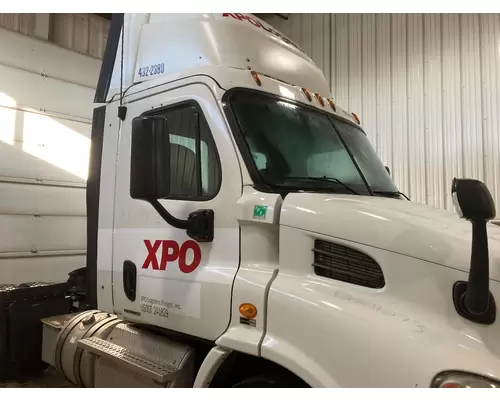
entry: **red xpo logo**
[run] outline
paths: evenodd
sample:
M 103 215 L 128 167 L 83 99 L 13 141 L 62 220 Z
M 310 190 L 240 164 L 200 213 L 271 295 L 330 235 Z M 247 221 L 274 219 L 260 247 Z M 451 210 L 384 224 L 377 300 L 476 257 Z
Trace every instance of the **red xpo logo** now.
M 253 18 L 248 15 L 246 15 L 239 13 L 223 13 L 221 17 L 230 17 L 237 20 L 242 21 L 247 21 L 255 27 L 263 29 L 269 33 L 270 33 L 282 40 L 284 42 L 296 48 L 302 52 L 305 53 L 300 47 L 288 38 L 272 28 L 270 26 L 263 24 L 259 21 Z
M 201 264 L 201 249 L 197 242 L 190 240 L 183 243 L 179 246 L 179 243 L 173 240 L 155 240 L 153 244 L 150 240 L 144 240 L 144 243 L 148 252 L 148 254 L 143 264 L 142 268 L 147 270 L 151 264 L 152 270 L 166 270 L 168 262 L 178 261 L 179 269 L 184 273 L 191 273 Z M 192 260 L 190 264 L 187 264 L 187 256 L 190 249 L 192 253 Z M 160 263 L 157 256 L 160 249 Z

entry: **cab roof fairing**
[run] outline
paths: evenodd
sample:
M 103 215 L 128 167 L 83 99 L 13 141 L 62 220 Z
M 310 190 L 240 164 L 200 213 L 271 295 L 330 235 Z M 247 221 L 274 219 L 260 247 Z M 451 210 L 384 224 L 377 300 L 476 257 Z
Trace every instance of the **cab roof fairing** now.
M 116 55 L 106 96 L 107 101 L 122 88 L 127 88 L 134 84 L 156 79 L 192 68 L 211 65 L 232 68 L 251 69 L 263 74 L 307 89 L 326 98 L 331 98 L 330 87 L 322 72 L 307 55 L 290 40 L 258 18 L 248 14 L 124 14 L 123 21 L 124 29 L 115 48 Z M 122 61 L 122 36 L 124 36 Z M 121 76 L 123 61 L 123 78 Z

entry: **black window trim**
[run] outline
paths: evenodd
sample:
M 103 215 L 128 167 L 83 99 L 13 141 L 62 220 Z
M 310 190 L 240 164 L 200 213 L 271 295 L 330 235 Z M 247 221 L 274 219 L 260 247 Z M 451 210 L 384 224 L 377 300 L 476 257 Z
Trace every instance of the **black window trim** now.
M 215 178 L 218 180 L 218 184 L 214 192 L 213 196 L 170 196 L 159 199 L 160 200 L 168 200 L 185 201 L 202 202 L 211 201 L 219 195 L 222 185 L 222 165 L 217 145 L 209 123 L 200 105 L 197 101 L 191 99 L 172 104 L 170 104 L 149 110 L 147 110 L 136 117 L 157 115 L 162 113 L 189 107 L 192 106 L 198 111 L 198 130 L 196 134 L 196 149 L 198 157 L 197 156 L 196 170 L 199 175 L 199 183 L 201 186 L 201 158 L 200 145 L 201 137 L 200 122 L 204 122 L 208 128 L 208 132 L 214 145 L 215 155 L 215 159 L 218 165 L 218 176 Z
M 362 132 L 366 137 L 366 132 L 358 125 L 353 122 L 333 114 L 304 103 L 281 96 L 260 90 L 239 87 L 235 87 L 227 91 L 222 98 L 222 106 L 230 127 L 231 131 L 251 178 L 254 183 L 254 189 L 266 193 L 278 193 L 284 195 L 293 191 L 289 188 L 270 186 L 263 181 L 259 173 L 247 144 L 243 136 L 243 133 L 237 121 L 236 116 L 231 106 L 231 99 L 236 95 L 240 93 L 249 93 L 258 94 L 275 100 L 282 101 L 310 110 L 325 116 L 332 124 L 332 119 L 348 124 Z M 351 152 L 347 147 L 343 139 L 333 124 L 333 128 L 337 133 L 342 143 L 346 148 L 350 157 L 359 173 L 367 189 L 369 196 L 374 196 L 373 192 L 366 180 Z

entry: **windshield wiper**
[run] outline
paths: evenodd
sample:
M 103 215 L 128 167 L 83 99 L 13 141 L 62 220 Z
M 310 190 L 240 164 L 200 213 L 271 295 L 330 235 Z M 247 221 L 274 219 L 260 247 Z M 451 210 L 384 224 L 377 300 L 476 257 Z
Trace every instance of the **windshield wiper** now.
M 389 195 L 398 195 L 402 196 L 409 201 L 411 201 L 405 194 L 399 191 L 378 191 L 374 190 L 373 192 L 374 194 Z
M 359 195 L 356 191 L 351 188 L 338 179 L 333 177 L 329 177 L 325 176 L 321 177 L 309 177 L 311 176 L 303 177 L 288 176 L 284 178 L 286 179 L 295 180 L 308 180 L 312 181 L 331 182 L 337 183 L 339 184 L 352 193 L 356 195 Z

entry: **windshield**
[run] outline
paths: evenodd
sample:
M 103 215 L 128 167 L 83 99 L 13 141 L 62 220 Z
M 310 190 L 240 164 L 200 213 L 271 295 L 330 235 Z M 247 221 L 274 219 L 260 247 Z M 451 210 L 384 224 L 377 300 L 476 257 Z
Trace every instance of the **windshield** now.
M 231 98 L 230 103 L 254 162 L 256 168 L 263 182 L 269 186 L 293 189 L 314 190 L 326 189 L 332 191 L 343 193 L 369 194 L 367 184 L 373 192 L 385 192 L 396 193 L 397 189 L 384 166 L 376 154 L 364 132 L 349 123 L 311 109 L 284 101 L 279 98 L 253 92 L 244 91 L 235 93 Z

